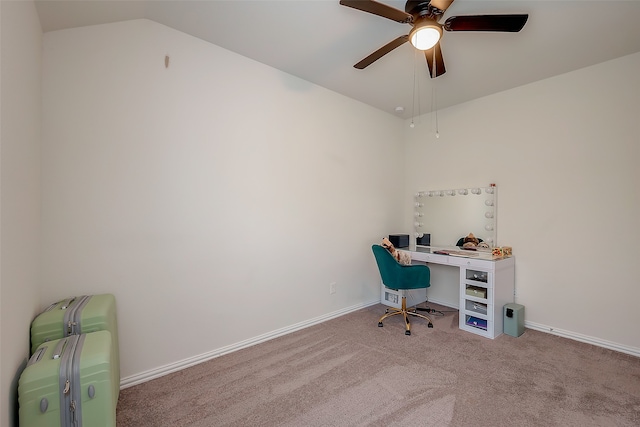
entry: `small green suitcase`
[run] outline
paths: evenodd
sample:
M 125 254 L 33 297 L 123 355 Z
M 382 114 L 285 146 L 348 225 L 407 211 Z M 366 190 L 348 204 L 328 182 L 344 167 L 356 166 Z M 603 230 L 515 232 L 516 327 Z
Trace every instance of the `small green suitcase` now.
M 32 355 L 40 345 L 45 342 L 62 338 L 67 336 L 104 330 L 110 331 L 112 338 L 112 348 L 115 358 L 114 371 L 118 381 L 118 391 L 120 376 L 118 334 L 115 297 L 110 294 L 102 294 L 98 295 L 86 295 L 69 298 L 52 304 L 35 318 L 31 325 L 31 349 Z
M 20 427 L 116 427 L 117 386 L 114 382 L 113 368 L 114 364 L 111 335 L 108 331 L 99 331 L 86 334 L 74 335 L 64 338 L 43 343 L 32 355 L 20 377 L 18 385 L 19 421 Z

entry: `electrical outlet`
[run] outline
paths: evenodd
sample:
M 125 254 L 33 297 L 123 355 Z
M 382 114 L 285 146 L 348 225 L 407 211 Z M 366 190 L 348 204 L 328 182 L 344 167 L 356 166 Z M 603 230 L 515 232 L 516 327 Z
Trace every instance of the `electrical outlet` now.
M 336 292 L 336 282 L 331 282 L 329 285 L 330 290 L 330 294 L 335 294 Z

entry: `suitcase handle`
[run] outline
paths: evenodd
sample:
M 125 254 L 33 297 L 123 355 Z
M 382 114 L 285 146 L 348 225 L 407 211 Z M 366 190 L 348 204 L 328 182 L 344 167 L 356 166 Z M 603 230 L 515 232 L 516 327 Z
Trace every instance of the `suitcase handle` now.
M 46 352 L 47 348 L 46 346 L 42 347 L 35 352 L 30 358 L 27 364 L 27 366 L 29 366 L 36 363 L 40 361 L 43 355 Z
M 52 359 L 58 359 L 64 351 L 65 346 L 67 342 L 67 339 L 63 339 L 58 342 L 58 343 L 55 348 L 52 357 Z
M 59 302 L 55 302 L 53 303 L 44 310 L 43 313 L 47 312 L 55 308 Z
M 71 298 L 67 298 L 66 300 L 61 300 L 53 303 L 46 308 L 42 313 L 44 313 L 50 311 L 56 307 L 57 305 L 62 304 L 60 308 L 61 310 L 67 309 L 67 307 L 75 300 L 75 296 Z
M 69 305 L 70 305 L 74 302 L 76 298 L 74 297 L 70 298 L 66 299 L 68 300 L 63 300 L 61 305 L 60 309 L 63 310 L 67 309 Z

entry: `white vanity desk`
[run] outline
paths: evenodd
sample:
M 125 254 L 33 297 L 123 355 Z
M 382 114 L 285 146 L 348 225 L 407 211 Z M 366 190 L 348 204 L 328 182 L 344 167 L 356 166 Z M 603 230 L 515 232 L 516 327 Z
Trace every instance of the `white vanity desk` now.
M 503 305 L 514 302 L 515 257 L 499 258 L 494 258 L 490 252 L 472 251 L 463 251 L 459 248 L 433 247 L 417 246 L 414 250 L 409 250 L 413 263 L 420 262 L 444 265 L 459 268 L 459 302 L 459 328 L 492 339 L 503 333 Z M 435 251 L 442 252 L 447 252 L 450 254 L 439 254 Z

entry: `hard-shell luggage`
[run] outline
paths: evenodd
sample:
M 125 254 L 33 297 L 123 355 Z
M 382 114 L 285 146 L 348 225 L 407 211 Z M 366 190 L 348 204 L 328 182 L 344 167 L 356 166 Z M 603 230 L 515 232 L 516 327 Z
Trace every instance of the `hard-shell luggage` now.
M 79 296 L 66 299 L 52 304 L 35 318 L 31 325 L 31 350 L 33 354 L 43 342 L 59 339 L 67 336 L 105 330 L 111 332 L 112 342 L 112 349 L 114 353 L 114 371 L 119 383 L 120 376 L 118 334 L 115 297 L 109 293 L 99 295 Z
M 19 423 L 20 427 L 112 427 L 116 425 L 117 384 L 114 384 L 112 343 L 111 334 L 107 331 L 99 331 L 87 334 L 75 335 L 60 339 L 46 342 L 39 346 L 29 360 L 20 377 L 18 385 Z

